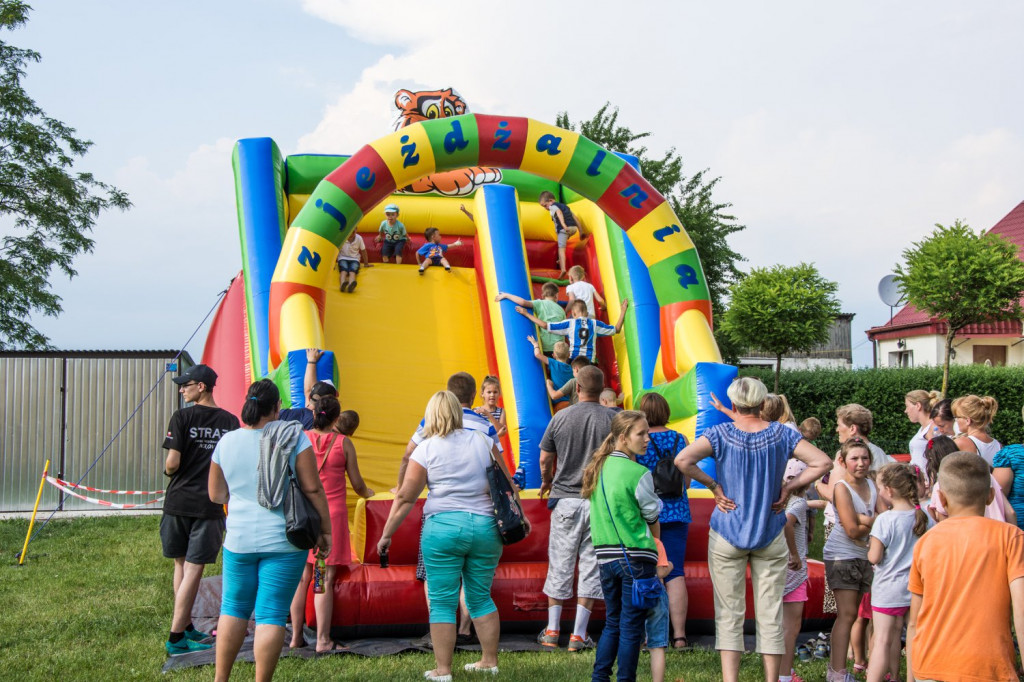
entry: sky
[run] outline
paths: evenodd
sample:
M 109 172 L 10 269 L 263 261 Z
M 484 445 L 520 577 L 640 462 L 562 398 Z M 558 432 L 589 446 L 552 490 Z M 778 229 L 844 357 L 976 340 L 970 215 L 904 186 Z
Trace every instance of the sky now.
M 535 1 L 426 3 L 391 0 L 234 0 L 174 3 L 38 1 L 27 26 L 0 39 L 39 51 L 43 61 L 30 67 L 24 85 L 42 108 L 95 143 L 78 168 L 128 192 L 134 208 L 101 215 L 94 229 L 95 251 L 76 260 L 77 278 L 54 277 L 53 290 L 63 298 L 64 314 L 34 321 L 62 349 L 169 349 L 183 346 L 198 360 L 205 338 L 203 320 L 241 266 L 231 160 L 232 144 L 243 137 L 272 136 L 285 153 L 350 153 L 390 131 L 395 90 L 456 87 L 474 112 L 525 116 L 550 123 L 563 110 L 574 120 L 588 118 L 607 101 L 620 108 L 620 123 L 649 132 L 652 153 L 675 147 L 689 174 L 704 169 L 721 178 L 716 194 L 748 228 L 732 238 L 732 247 L 748 259 L 743 268 L 810 262 L 838 285 L 843 311 L 854 313 L 854 364 L 872 363 L 863 329 L 888 321 L 890 311 L 877 297 L 877 282 L 900 261 L 902 251 L 931 232 L 935 224 L 962 219 L 978 230 L 988 229 L 1024 198 L 1024 4 L 1008 0 L 986 3 L 929 1 L 836 3 Z

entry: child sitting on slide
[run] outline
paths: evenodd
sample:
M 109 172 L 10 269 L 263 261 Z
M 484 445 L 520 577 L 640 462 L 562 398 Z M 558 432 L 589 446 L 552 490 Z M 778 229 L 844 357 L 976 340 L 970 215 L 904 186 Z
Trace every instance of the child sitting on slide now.
M 384 241 L 381 250 L 381 259 L 383 263 L 388 263 L 390 257 L 394 257 L 397 264 L 402 264 L 402 255 L 408 236 L 406 229 L 403 223 L 397 220 L 399 209 L 396 204 L 388 204 L 385 208 L 386 219 L 380 223 L 377 236 L 374 241 L 376 245 Z
M 462 245 L 462 240 L 458 239 L 450 245 L 442 244 L 439 228 L 431 227 L 425 230 L 424 235 L 426 242 L 416 253 L 417 260 L 419 267 L 419 274 L 423 274 L 426 268 L 439 265 L 443 266 L 446 272 L 451 272 L 451 267 L 444 255 L 450 247 L 457 247 Z

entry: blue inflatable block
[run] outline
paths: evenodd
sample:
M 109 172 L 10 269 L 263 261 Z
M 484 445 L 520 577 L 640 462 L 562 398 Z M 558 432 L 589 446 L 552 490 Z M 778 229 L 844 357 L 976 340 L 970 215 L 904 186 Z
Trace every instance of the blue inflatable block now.
M 288 382 L 292 408 L 305 407 L 306 402 L 305 398 L 304 381 L 307 362 L 305 349 L 290 351 L 287 356 L 289 382 Z M 335 384 L 334 369 L 334 355 L 332 351 L 324 351 L 316 366 L 317 381 L 328 381 Z

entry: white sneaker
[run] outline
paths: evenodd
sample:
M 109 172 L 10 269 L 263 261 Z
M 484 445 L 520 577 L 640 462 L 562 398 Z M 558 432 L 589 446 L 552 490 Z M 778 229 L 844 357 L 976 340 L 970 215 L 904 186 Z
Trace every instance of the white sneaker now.
M 452 676 L 450 673 L 446 675 L 437 675 L 434 670 L 425 671 L 423 677 L 427 680 L 431 680 L 435 682 L 452 682 Z

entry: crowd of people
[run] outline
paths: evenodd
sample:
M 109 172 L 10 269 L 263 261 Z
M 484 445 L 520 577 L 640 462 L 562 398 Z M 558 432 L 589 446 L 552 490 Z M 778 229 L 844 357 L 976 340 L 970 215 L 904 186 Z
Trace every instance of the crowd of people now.
M 657 393 L 644 394 L 636 410 L 622 410 L 607 392 L 603 370 L 587 361 L 571 365 L 573 380 L 540 443 L 541 494 L 550 510 L 547 623 L 537 637 L 539 645 L 576 652 L 596 648 L 592 680 L 635 679 L 641 647 L 649 649 L 653 680 L 664 679 L 666 649 L 688 649 L 685 559 L 691 513 L 687 491 L 693 481 L 710 490 L 715 502 L 708 533 L 708 557 L 715 607 L 715 642 L 726 682 L 739 679 L 748 571 L 753 588 L 757 644 L 767 682 L 800 682 L 793 661 L 810 653 L 796 646 L 808 592 L 807 550 L 816 510 L 825 510 L 825 608 L 837 616 L 821 655 L 829 657 L 827 680 L 849 680 L 861 672 L 872 682 L 899 677 L 904 624 L 910 679 L 1014 679 L 1017 673 L 1010 627 L 1024 632 L 1024 532 L 1016 527 L 1024 511 L 1024 445 L 1002 447 L 988 431 L 999 405 L 993 398 L 968 395 L 950 401 L 920 390 L 906 394 L 906 416 L 919 428 L 909 443 L 910 464 L 899 463 L 871 442 L 873 414 L 859 404 L 844 405 L 835 412 L 840 449 L 833 459 L 812 444 L 822 431 L 816 417 L 797 423 L 784 397 L 770 394 L 757 379 L 739 378 L 728 388 L 730 407 L 711 399 L 731 420 L 705 430 L 694 442 L 670 428 L 669 403 Z M 175 607 L 166 649 L 172 655 L 210 649 L 213 637 L 194 628 L 190 615 L 204 567 L 223 549 L 223 597 L 217 632 L 216 679 L 226 681 L 254 613 L 256 679 L 271 679 L 284 642 L 287 621 L 304 623 L 306 596 L 317 558 L 325 561 L 324 592 L 315 596 L 317 653 L 339 649 L 330 634 L 336 569 L 350 562 L 345 481 L 363 498 L 375 495 L 360 476 L 353 436 L 359 415 L 342 409 L 333 385 L 315 380 L 320 350 L 308 350 L 304 406 L 281 411 L 279 389 L 268 379 L 250 385 L 239 421 L 213 401 L 216 373 L 200 364 L 174 379 L 189 406 L 173 414 L 165 442 L 168 491 L 160 531 L 165 556 L 174 560 Z M 465 670 L 497 673 L 500 621 L 490 590 L 502 549 L 486 476 L 490 466 L 521 484 L 505 466 L 500 437 L 507 429 L 497 378 L 476 379 L 459 371 L 431 398 L 403 456 L 391 511 L 377 546 L 380 555 L 426 487 L 417 578 L 425 582 L 435 666 L 426 679 L 451 680 L 454 647 L 477 637 L 482 656 Z M 282 498 L 293 479 L 321 515 L 322 533 L 311 551 L 297 550 L 285 536 Z M 557 340 L 545 346 L 532 339 L 538 358 L 550 368 L 568 344 Z M 604 600 L 605 623 L 597 643 L 589 635 L 590 618 L 597 600 Z M 562 610 L 570 599 L 576 602 L 571 632 L 564 638 Z M 639 585 L 660 585 L 648 605 L 633 594 Z M 697 465 L 708 456 L 716 460 L 714 478 Z M 309 646 L 295 626 L 289 646 Z M 589 319 L 582 299 L 576 319 Z

